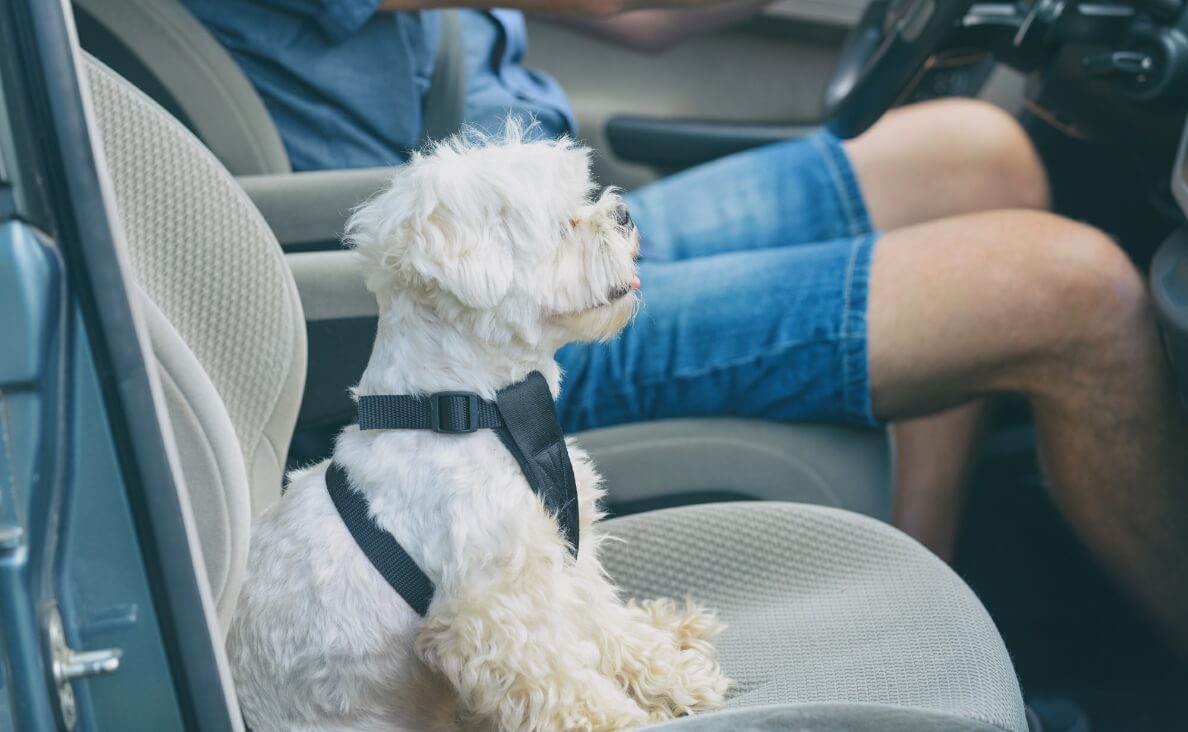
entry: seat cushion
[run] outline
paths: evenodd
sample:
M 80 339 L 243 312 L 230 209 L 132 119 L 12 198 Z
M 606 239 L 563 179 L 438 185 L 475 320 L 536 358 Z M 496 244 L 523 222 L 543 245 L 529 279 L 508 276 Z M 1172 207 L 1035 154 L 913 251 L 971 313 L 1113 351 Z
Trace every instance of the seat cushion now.
M 728 627 L 719 640 L 722 666 L 737 684 L 728 705 L 737 708 L 767 705 L 877 705 L 965 720 L 1012 732 L 1027 731 L 1023 701 L 1011 661 L 993 622 L 971 590 L 942 562 L 908 537 L 883 523 L 845 511 L 805 505 L 751 502 L 692 506 L 624 517 L 607 522 L 610 533 L 624 541 L 603 544 L 607 569 L 629 597 L 691 597 L 717 610 Z
M 722 418 L 666 420 L 606 428 L 577 434 L 577 441 L 589 452 L 606 480 L 610 504 L 618 513 L 717 500 L 784 500 L 842 508 L 889 521 L 891 501 L 891 457 L 885 431 L 802 424 L 783 424 L 766 421 Z

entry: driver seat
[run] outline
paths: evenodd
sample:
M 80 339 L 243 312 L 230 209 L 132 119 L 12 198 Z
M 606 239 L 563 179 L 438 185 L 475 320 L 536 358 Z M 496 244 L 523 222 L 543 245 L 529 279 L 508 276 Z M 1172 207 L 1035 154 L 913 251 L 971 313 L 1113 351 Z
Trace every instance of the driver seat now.
M 607 522 L 610 533 L 622 540 L 605 543 L 606 568 L 629 597 L 692 595 L 719 611 L 728 628 L 719 641 L 722 666 L 738 683 L 725 710 L 647 727 L 651 730 L 697 731 L 821 729 L 875 732 L 1026 732 L 1028 728 L 1020 689 L 1008 654 L 994 624 L 971 590 L 943 563 L 899 531 L 867 517 L 832 508 L 771 502 L 702 505 L 643 513 Z M 250 516 L 279 498 L 283 465 L 306 376 L 303 313 L 292 276 L 269 228 L 235 181 L 201 143 L 141 92 L 93 59 L 85 59 L 95 117 L 148 328 L 213 599 L 224 630 L 236 602 L 246 562 Z

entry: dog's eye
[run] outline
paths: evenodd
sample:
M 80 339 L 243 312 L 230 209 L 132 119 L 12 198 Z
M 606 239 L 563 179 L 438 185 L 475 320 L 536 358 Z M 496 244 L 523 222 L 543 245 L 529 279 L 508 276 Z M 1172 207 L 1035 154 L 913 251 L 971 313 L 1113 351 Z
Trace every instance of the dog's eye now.
M 633 228 L 634 225 L 627 206 L 625 204 L 621 204 L 616 211 L 616 221 L 618 225 L 626 229 Z

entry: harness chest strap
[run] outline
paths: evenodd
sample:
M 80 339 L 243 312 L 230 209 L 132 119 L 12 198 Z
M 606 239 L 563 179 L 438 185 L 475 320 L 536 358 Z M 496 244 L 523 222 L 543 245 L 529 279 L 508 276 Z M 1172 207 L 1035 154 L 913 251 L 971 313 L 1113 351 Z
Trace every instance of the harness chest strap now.
M 444 392 L 421 397 L 402 395 L 363 396 L 359 399 L 358 420 L 360 429 L 426 429 L 445 434 L 467 434 L 482 429 L 493 429 L 519 465 L 532 490 L 541 498 L 547 511 L 556 517 L 572 554 L 577 556 L 579 535 L 579 505 L 572 466 L 547 382 L 539 372 L 532 372 L 525 380 L 501 390 L 493 402 L 465 392 Z M 366 499 L 349 485 L 349 479 L 343 468 L 332 461 L 326 475 L 327 488 L 340 517 L 365 555 L 385 579 L 420 616 L 425 614 L 433 597 L 435 586 L 396 540 L 372 521 Z

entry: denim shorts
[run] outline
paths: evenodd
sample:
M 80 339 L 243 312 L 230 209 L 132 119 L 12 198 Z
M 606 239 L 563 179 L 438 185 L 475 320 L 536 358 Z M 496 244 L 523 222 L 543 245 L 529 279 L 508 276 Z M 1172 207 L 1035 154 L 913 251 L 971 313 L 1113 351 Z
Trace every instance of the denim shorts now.
M 873 425 L 867 343 L 867 305 L 870 266 L 876 238 L 856 175 L 839 140 L 825 133 L 805 139 L 772 145 L 721 159 L 656 182 L 626 196 L 641 237 L 642 307 L 635 321 L 614 342 L 568 345 L 557 356 L 565 374 L 559 408 L 564 429 L 573 431 L 649 419 L 707 416 L 731 416 Z

